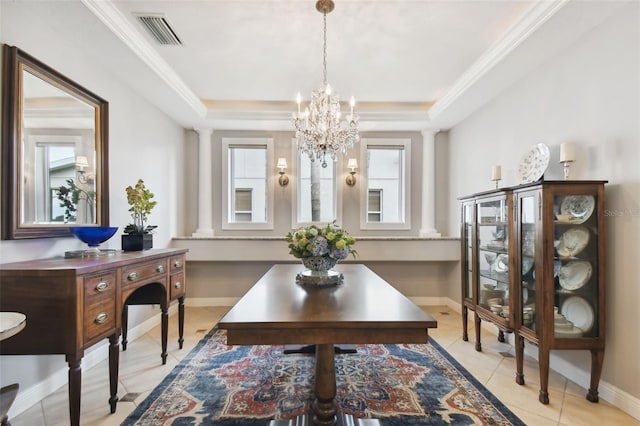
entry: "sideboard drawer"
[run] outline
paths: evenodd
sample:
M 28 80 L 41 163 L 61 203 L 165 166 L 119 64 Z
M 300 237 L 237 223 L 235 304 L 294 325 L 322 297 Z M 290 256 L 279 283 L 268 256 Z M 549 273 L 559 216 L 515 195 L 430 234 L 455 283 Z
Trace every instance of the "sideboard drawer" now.
M 116 306 L 114 298 L 100 298 L 95 302 L 85 306 L 84 323 L 84 341 L 87 342 L 103 333 L 112 329 L 115 327 L 116 313 Z
M 89 303 L 98 298 L 105 297 L 114 298 L 116 289 L 116 271 L 100 273 L 99 275 L 87 276 L 84 279 L 84 287 L 85 303 Z
M 172 300 L 184 296 L 186 289 L 184 277 L 184 273 L 177 273 L 172 275 L 171 274 L 170 287 L 170 299 Z
M 160 275 L 166 276 L 167 270 L 167 263 L 168 259 L 161 259 L 161 260 L 143 263 L 123 268 L 122 273 L 122 284 L 123 288 L 135 285 L 141 282 L 146 281 L 150 278 Z
M 174 273 L 183 271 L 185 262 L 185 256 L 183 255 L 178 255 L 180 256 L 175 256 L 171 257 L 170 261 L 170 265 L 171 273 Z

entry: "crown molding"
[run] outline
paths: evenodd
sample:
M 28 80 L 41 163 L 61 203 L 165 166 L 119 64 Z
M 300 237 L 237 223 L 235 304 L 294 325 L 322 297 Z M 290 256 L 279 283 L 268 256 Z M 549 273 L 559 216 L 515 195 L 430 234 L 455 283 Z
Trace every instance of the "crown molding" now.
M 153 70 L 180 99 L 187 104 L 195 114 L 197 119 L 203 119 L 207 113 L 207 108 L 203 103 L 157 52 L 151 44 L 145 39 L 141 35 L 111 1 L 105 0 L 81 0 L 84 5 L 93 13 L 144 62 L 147 66 Z
M 475 84 L 488 73 L 510 53 L 516 48 L 569 2 L 569 0 L 548 1 L 536 2 L 509 31 L 489 48 L 454 84 L 443 97 L 436 101 L 429 111 L 430 118 L 435 121 L 458 100 Z

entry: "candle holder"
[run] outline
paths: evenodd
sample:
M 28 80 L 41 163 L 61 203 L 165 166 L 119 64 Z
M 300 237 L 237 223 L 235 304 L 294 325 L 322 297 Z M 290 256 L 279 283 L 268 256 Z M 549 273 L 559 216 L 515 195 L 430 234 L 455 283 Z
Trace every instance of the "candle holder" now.
M 495 182 L 495 189 L 498 189 L 499 187 L 499 181 L 502 179 L 497 178 L 495 179 L 493 179 L 491 180 Z
M 561 161 L 562 165 L 563 163 L 564 181 L 569 180 L 570 171 L 571 163 L 574 161 L 570 160 L 565 160 L 567 161 Z

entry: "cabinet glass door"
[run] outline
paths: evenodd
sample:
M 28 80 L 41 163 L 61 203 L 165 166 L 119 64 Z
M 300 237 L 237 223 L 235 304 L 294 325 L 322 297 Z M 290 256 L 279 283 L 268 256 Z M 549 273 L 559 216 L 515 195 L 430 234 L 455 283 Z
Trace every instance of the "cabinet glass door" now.
M 598 218 L 595 209 L 597 205 L 596 197 L 591 195 L 555 195 L 554 200 L 554 246 L 555 280 L 554 303 L 554 329 L 556 338 L 598 337 L 598 263 Z
M 473 245 L 473 223 L 474 219 L 473 214 L 473 204 L 465 204 L 463 207 L 463 223 L 464 235 L 463 235 L 465 251 L 464 268 L 466 279 L 464 280 L 463 295 L 464 299 L 472 300 L 474 294 L 473 283 Z
M 505 198 L 496 200 L 484 201 L 477 203 L 477 246 L 478 250 L 477 265 L 479 275 L 479 284 L 478 305 L 504 318 L 509 318 L 509 293 L 508 218 L 508 207 L 507 202 Z
M 536 197 L 533 193 L 532 195 L 525 195 L 520 197 L 519 213 L 520 231 L 520 257 L 521 261 L 520 276 L 520 294 L 522 298 L 520 317 L 522 322 L 522 326 L 536 331 L 536 307 L 535 303 L 536 281 L 536 266 L 535 262 L 536 254 L 535 236 L 536 216 Z

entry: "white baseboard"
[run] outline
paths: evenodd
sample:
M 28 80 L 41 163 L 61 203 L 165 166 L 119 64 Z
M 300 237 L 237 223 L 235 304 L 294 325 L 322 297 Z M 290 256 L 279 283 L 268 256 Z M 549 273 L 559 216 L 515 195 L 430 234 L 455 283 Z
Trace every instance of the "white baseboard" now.
M 60 388 L 68 383 L 68 366 L 59 369 L 45 379 L 26 389 L 21 388 L 9 412 L 9 418 L 15 417 Z M 81 363 L 81 368 L 83 373 L 108 358 L 108 341 L 104 340 L 86 351 Z M 129 342 L 133 341 L 142 336 L 161 323 L 161 315 L 155 315 L 127 331 L 127 339 Z M 178 310 L 178 304 L 171 304 L 168 311 L 169 316 L 174 315 Z

